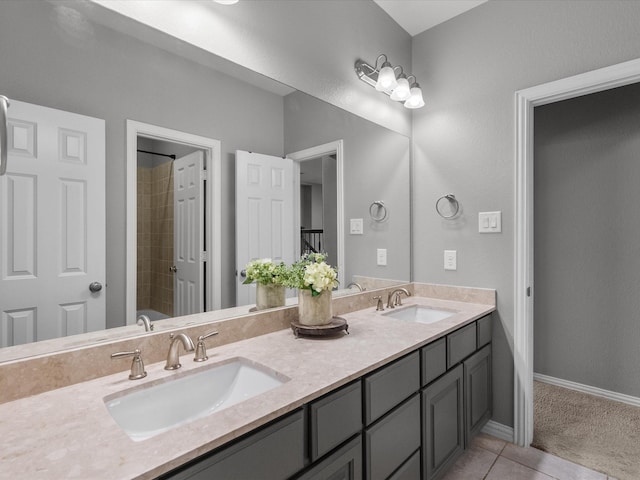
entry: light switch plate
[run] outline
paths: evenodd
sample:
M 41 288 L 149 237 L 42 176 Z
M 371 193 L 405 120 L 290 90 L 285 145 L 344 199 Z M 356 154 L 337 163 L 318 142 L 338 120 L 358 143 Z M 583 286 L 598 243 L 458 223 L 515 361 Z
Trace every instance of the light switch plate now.
M 377 265 L 380 266 L 386 266 L 387 264 L 387 249 L 384 249 L 381 248 L 377 249 Z
M 457 270 L 457 250 L 444 250 L 444 269 L 453 271 Z
M 478 215 L 479 233 L 501 233 L 501 210 L 496 212 L 480 212 Z
M 363 233 L 363 219 L 361 218 L 353 218 L 355 219 L 350 219 L 350 234 L 355 235 L 362 235 Z

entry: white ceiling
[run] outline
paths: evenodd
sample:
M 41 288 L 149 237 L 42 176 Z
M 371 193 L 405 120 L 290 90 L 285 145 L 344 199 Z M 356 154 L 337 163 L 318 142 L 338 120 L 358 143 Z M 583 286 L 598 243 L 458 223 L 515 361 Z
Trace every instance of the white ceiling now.
M 488 0 L 372 0 L 376 3 L 383 9 L 406 31 L 412 36 L 414 36 L 436 25 L 444 22 L 487 1 Z

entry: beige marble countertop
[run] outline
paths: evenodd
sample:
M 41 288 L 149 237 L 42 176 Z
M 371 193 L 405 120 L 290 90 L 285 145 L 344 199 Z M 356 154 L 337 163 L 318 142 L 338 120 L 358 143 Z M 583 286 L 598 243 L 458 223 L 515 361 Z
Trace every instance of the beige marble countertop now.
M 182 370 L 170 372 L 163 369 L 163 362 L 145 366 L 149 376 L 136 382 L 128 380 L 128 372 L 123 372 L 25 398 L 0 405 L 0 429 L 2 436 L 0 454 L 0 478 L 59 479 L 120 479 L 153 478 L 178 466 L 290 411 L 419 347 L 495 310 L 495 305 L 481 304 L 422 297 L 404 299 L 404 305 L 418 304 L 456 311 L 455 315 L 431 325 L 412 323 L 383 316 L 372 307 L 343 315 L 349 325 L 349 334 L 331 339 L 295 338 L 290 328 L 210 349 L 208 362 L 193 363 L 191 353 L 181 356 Z M 104 398 L 118 392 L 199 369 L 205 369 L 234 357 L 243 357 L 272 369 L 290 378 L 288 382 L 263 394 L 143 441 L 135 442 L 116 424 L 105 407 Z

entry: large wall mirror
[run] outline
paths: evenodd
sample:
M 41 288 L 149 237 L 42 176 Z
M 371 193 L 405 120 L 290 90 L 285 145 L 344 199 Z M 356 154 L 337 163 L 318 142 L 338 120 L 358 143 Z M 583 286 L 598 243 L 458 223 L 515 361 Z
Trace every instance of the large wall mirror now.
M 26 282 L 22 304 L 0 304 L 0 361 L 126 336 L 144 334 L 144 329 L 134 323 L 136 310 L 151 309 L 169 318 L 157 322 L 159 329 L 178 327 L 170 287 L 175 260 L 172 256 L 175 217 L 162 216 L 173 210 L 166 190 L 175 180 L 176 164 L 195 164 L 206 173 L 197 180 L 205 183 L 199 197 L 205 211 L 198 214 L 205 229 L 196 234 L 183 228 L 180 233 L 200 237 L 205 247 L 203 310 L 225 309 L 229 315 L 247 314 L 249 309 L 238 304 L 236 252 L 236 151 L 242 151 L 277 157 L 298 158 L 299 185 L 296 229 L 324 230 L 338 263 L 343 287 L 360 277 L 405 281 L 410 280 L 410 139 L 301 92 L 231 63 L 88 2 L 25 2 L 17 0 L 0 2 L 0 92 L 12 101 L 8 117 L 14 120 L 14 149 L 6 177 L 0 177 L 1 251 L 0 265 L 3 290 L 18 270 L 11 258 L 32 259 L 19 276 L 25 281 L 37 278 L 48 258 L 59 271 L 61 252 L 68 254 L 66 276 L 82 283 L 83 297 L 75 303 L 53 300 L 54 307 L 49 314 L 39 313 L 27 303 L 53 289 Z M 30 139 L 37 142 L 47 129 L 19 116 L 32 105 L 55 116 L 48 124 L 59 142 L 52 146 L 50 174 L 65 181 L 64 196 L 56 189 L 50 202 L 65 204 L 41 224 L 42 208 L 28 201 L 37 197 L 35 172 L 19 169 L 45 150 L 28 152 Z M 66 171 L 59 173 L 54 165 L 80 163 L 95 148 L 103 150 L 103 205 L 93 212 L 87 184 Z M 336 153 L 326 152 L 305 165 L 304 153 L 325 145 L 340 145 L 341 192 L 336 191 Z M 101 298 L 103 316 L 97 327 L 86 327 L 87 310 L 95 309 L 88 301 Z M 50 229 L 63 215 L 64 231 L 71 242 L 61 247 Z M 377 222 L 370 213 L 373 202 L 384 202 L 386 219 Z M 90 241 L 85 234 L 88 222 L 98 223 L 98 241 Z M 157 130 L 138 132 L 133 146 L 130 125 L 157 126 Z M 21 223 L 31 243 L 20 241 L 10 228 Z M 377 249 L 387 249 L 387 265 L 377 265 Z M 96 261 L 103 263 L 103 271 L 88 275 L 85 270 Z M 85 128 L 82 118 L 95 119 L 96 136 Z M 146 284 L 137 270 L 153 272 L 155 267 L 162 276 L 150 273 Z M 156 307 L 148 300 L 155 294 L 160 300 Z M 66 342 L 51 340 L 57 336 L 69 336 Z M 174 139 L 156 132 L 176 132 Z M 89 245 L 103 249 L 89 255 Z M 335 176 L 321 176 L 330 167 Z M 74 116 L 66 125 L 63 113 Z M 132 161 L 131 150 L 141 150 Z M 362 232 L 350 228 L 362 224 Z

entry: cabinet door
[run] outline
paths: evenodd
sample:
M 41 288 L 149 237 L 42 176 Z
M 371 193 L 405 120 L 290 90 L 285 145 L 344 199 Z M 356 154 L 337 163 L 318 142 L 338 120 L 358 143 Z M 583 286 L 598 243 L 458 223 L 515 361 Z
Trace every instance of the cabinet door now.
M 304 467 L 305 442 L 304 437 L 305 432 L 303 410 L 298 411 L 276 422 L 232 445 L 195 461 L 185 468 L 181 468 L 178 472 L 172 472 L 160 478 L 175 480 L 181 479 L 198 480 L 220 479 L 229 480 L 281 480 L 292 476 Z
M 464 362 L 465 418 L 466 418 L 465 431 L 465 437 L 466 445 L 469 445 L 471 440 L 482 428 L 491 417 L 492 413 L 492 382 L 491 345 L 487 345 Z
M 464 443 L 463 365 L 458 366 L 433 383 L 422 392 L 423 429 L 423 457 L 424 479 L 431 480 L 438 478 L 458 457 L 463 452 Z
M 352 440 L 299 477 L 296 480 L 362 480 L 362 446 L 361 435 L 359 435 Z

